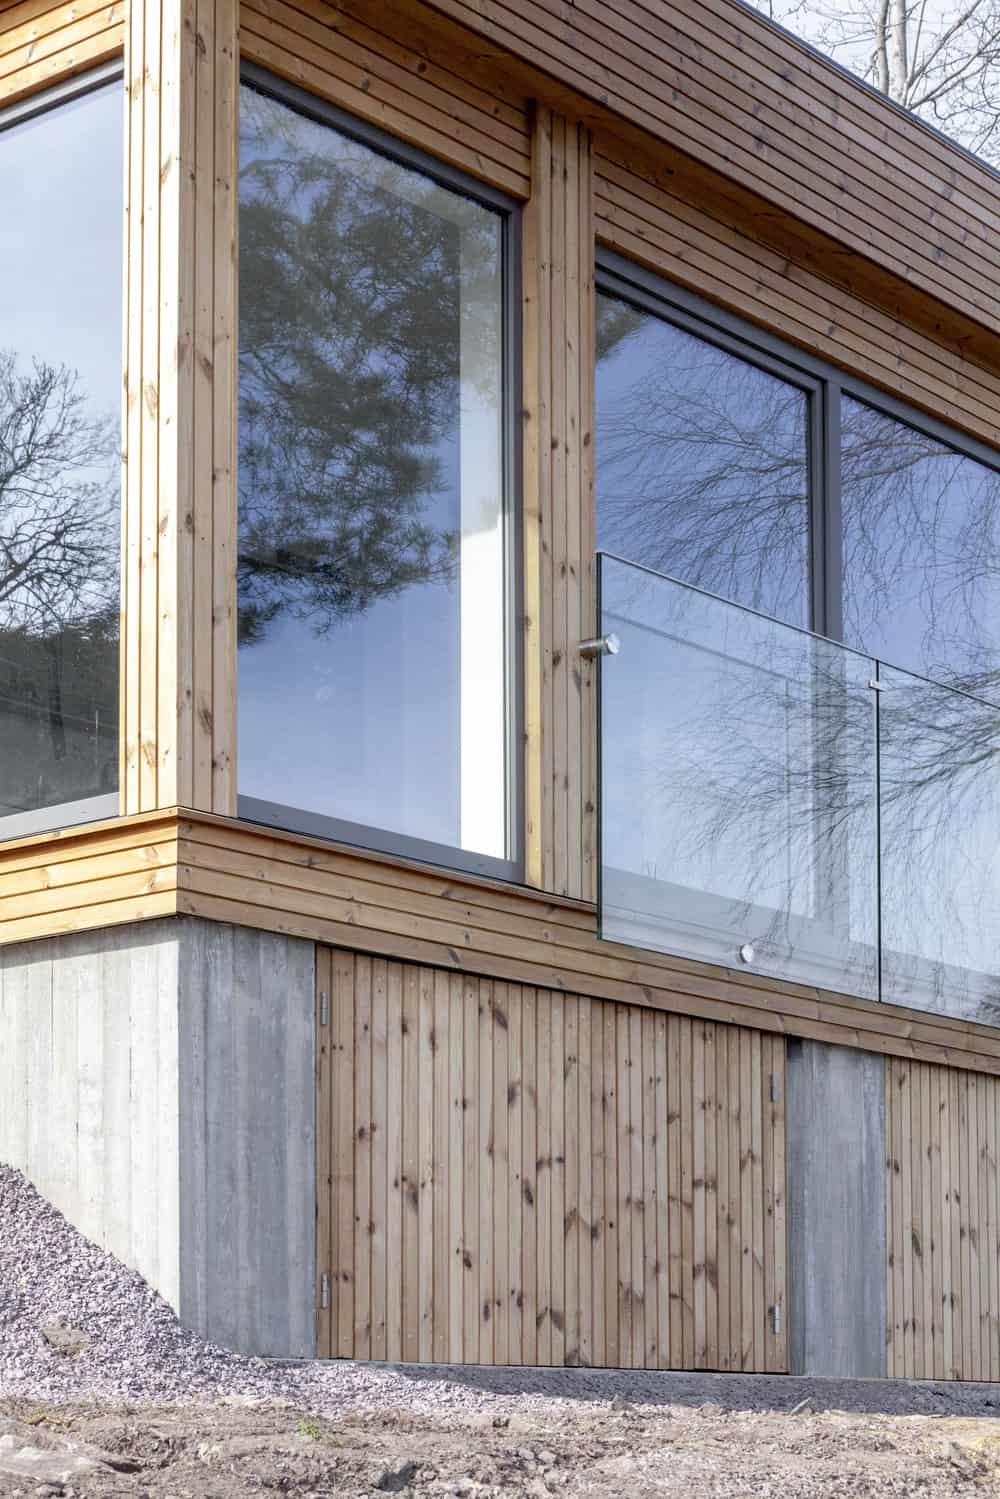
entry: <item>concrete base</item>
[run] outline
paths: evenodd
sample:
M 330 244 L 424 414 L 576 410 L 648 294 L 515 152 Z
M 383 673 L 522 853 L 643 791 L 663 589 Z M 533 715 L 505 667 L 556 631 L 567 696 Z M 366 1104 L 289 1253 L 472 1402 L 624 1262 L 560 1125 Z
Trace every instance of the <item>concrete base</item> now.
M 790 1373 L 844 1377 L 885 1376 L 886 1370 L 885 1232 L 885 1059 L 857 1050 L 795 1039 L 788 1044 L 787 1093 Z
M 315 1349 L 314 949 L 311 942 L 179 917 L 0 949 L 0 1160 L 19 1168 L 86 1236 L 140 1271 L 191 1327 L 215 1341 L 245 1353 L 311 1357 Z

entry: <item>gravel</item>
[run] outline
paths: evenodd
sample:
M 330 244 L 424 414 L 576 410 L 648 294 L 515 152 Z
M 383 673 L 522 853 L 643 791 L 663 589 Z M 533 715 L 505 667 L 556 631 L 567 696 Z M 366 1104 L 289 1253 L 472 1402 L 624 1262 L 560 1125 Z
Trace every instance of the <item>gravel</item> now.
M 1000 1385 L 946 1384 L 792 1378 L 777 1376 L 672 1374 L 618 1371 L 399 1366 L 312 1361 L 290 1362 L 241 1357 L 208 1343 L 182 1327 L 167 1303 L 136 1273 L 82 1237 L 17 1171 L 0 1165 L 0 1398 L 50 1401 L 150 1402 L 167 1405 L 218 1400 L 289 1402 L 301 1410 L 328 1417 L 347 1412 L 404 1411 L 414 1415 L 520 1416 L 596 1402 L 615 1408 L 697 1407 L 720 1411 L 788 1411 L 807 1399 L 813 1411 L 927 1415 L 988 1416 L 1000 1412 Z M 52 1327 L 66 1329 L 71 1336 L 51 1338 Z

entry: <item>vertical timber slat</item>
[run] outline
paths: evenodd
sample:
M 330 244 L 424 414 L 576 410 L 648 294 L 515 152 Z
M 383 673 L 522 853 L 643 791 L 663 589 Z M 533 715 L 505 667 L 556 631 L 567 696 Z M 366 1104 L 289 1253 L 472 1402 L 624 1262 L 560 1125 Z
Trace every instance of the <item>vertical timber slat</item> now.
M 230 815 L 235 814 L 235 569 L 236 211 L 238 0 L 133 0 L 126 10 L 129 208 L 126 225 L 124 521 L 121 804 L 127 814 L 180 804 Z
M 335 1357 L 784 1371 L 788 1345 L 773 1323 L 772 1306 L 785 1304 L 784 1041 L 719 1023 L 690 1020 L 608 1001 L 443 972 L 411 963 L 317 949 L 318 1267 L 329 1274 L 329 1303 L 317 1299 L 319 1353 Z M 941 1148 L 941 1190 L 952 1157 Z M 923 1195 L 912 1198 L 914 1214 L 923 1214 Z M 321 1025 L 324 992 L 328 997 L 328 1024 Z

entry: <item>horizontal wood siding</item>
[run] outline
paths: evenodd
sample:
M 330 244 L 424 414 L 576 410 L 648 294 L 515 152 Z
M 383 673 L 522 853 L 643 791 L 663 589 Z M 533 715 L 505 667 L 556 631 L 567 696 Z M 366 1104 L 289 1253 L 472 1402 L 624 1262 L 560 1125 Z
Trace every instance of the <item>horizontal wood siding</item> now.
M 784 1371 L 786 1335 L 774 1333 L 773 1305 L 784 1306 L 784 1041 L 750 1031 L 325 948 L 319 952 L 318 1267 L 329 1274 L 330 1303 L 318 1306 L 320 1355 L 398 1360 Z
M 533 195 L 524 215 L 524 569 L 527 877 L 531 883 L 556 893 L 592 900 L 596 892 L 596 712 L 593 664 L 579 656 L 578 646 L 595 631 L 593 476 L 593 286 L 594 240 L 591 137 L 587 128 L 540 105 L 534 115 Z
M 19 0 L 0 11 L 0 107 L 120 55 L 124 47 L 126 0 L 63 0 L 63 4 L 47 0 Z
M 123 566 L 122 799 L 125 813 L 181 804 L 224 812 L 235 811 L 236 252 L 237 0 L 131 0 L 127 56 L 129 91 L 125 333 L 125 458 Z
M 661 174 L 608 139 L 598 139 L 595 154 L 595 208 L 597 237 L 603 244 L 745 318 L 988 442 L 1000 443 L 1000 365 L 992 371 L 967 359 L 961 346 L 935 338 L 851 292 L 701 207 L 659 180 Z
M 306 89 L 518 198 L 527 198 L 530 184 L 530 147 L 525 106 L 463 71 L 461 56 L 434 54 L 433 45 L 411 35 L 411 25 L 395 28 L 381 7 L 365 7 L 359 15 L 319 0 L 242 0 L 240 7 L 240 42 L 243 55 Z
M 0 845 L 0 945 L 176 914 L 177 826 L 175 817 L 151 817 L 105 823 Z
M 989 327 L 995 327 L 1000 280 L 996 179 L 969 157 L 828 64 L 749 9 L 728 0 L 626 0 L 610 8 L 597 0 L 431 0 L 434 10 L 476 31 L 490 44 L 580 95 L 580 113 L 610 114 L 753 192 L 764 202 Z
M 306 837 L 206 816 L 180 818 L 178 909 L 182 912 L 289 934 L 454 971 L 571 992 L 921 1060 L 948 1061 L 953 1065 L 1000 1074 L 1000 1035 L 990 1027 L 861 1000 L 599 940 L 593 907 L 522 888 L 365 854 Z
M 887 1065 L 887 1372 L 891 1377 L 1000 1381 L 1000 1187 L 997 1168 L 1000 1155 L 1000 1080 L 964 1071 L 892 1058 Z

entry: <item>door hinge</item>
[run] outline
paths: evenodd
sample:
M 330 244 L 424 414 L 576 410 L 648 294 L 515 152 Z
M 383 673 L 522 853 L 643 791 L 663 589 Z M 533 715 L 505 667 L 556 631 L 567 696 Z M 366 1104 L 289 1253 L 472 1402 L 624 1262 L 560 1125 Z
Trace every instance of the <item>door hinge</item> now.
M 776 1075 L 772 1073 L 769 1078 L 769 1094 L 770 1102 L 774 1103 L 778 1101 L 778 1085 Z
M 325 990 L 320 992 L 320 1022 L 321 1026 L 327 1026 L 329 1017 L 329 1009 L 328 994 Z
M 774 1304 L 771 1309 L 773 1329 L 775 1336 L 780 1335 L 782 1322 L 781 1311 L 781 1304 Z
M 320 1288 L 321 1294 L 321 1308 L 324 1310 L 329 1308 L 330 1294 L 329 1278 L 327 1273 L 323 1272 L 321 1278 L 321 1284 Z

